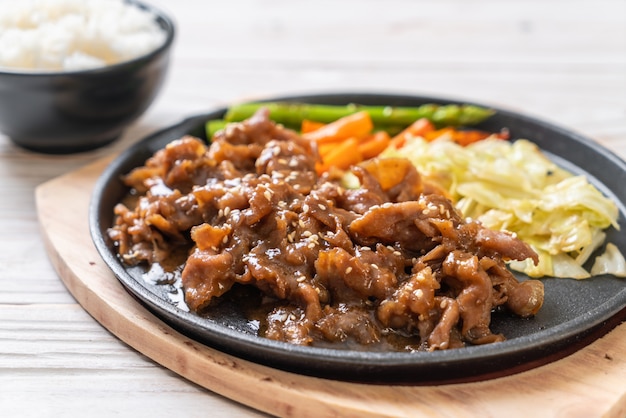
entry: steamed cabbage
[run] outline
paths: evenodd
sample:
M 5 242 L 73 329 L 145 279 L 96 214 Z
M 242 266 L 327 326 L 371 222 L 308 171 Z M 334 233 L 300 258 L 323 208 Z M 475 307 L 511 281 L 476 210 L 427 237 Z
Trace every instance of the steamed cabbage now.
M 617 247 L 611 243 L 606 244 L 606 251 L 601 255 L 597 257 L 591 269 L 591 275 L 610 274 L 619 277 L 626 277 L 626 260 Z
M 425 178 L 445 188 L 464 216 L 479 220 L 489 228 L 514 232 L 539 254 L 539 263 L 536 267 L 531 261 L 511 262 L 510 267 L 533 277 L 551 276 L 555 277 L 586 278 L 591 274 L 582 266 L 592 254 L 603 245 L 606 236 L 603 230 L 611 226 L 618 229 L 618 208 L 612 200 L 606 197 L 582 175 L 575 175 L 556 165 L 531 142 L 523 139 L 512 142 L 489 138 L 463 147 L 444 137 L 430 143 L 418 137 L 411 139 L 399 150 L 388 148 L 381 157 L 405 157 L 410 159 Z M 595 271 L 611 271 L 615 269 L 606 267 Z M 609 251 L 620 252 L 616 247 Z

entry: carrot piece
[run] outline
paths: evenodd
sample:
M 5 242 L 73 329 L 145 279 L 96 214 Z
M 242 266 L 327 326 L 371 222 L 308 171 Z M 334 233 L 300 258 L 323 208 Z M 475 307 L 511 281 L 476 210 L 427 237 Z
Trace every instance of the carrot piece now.
M 358 139 L 354 137 L 351 137 L 339 143 L 324 155 L 322 155 L 322 162 L 316 168 L 319 175 L 332 167 L 343 169 L 348 169 L 351 165 L 359 163 L 363 159 L 358 149 Z
M 405 145 L 406 141 L 412 137 L 423 136 L 428 133 L 435 130 L 433 123 L 428 119 L 424 118 L 420 118 L 414 122 L 392 138 L 391 139 L 391 145 L 398 149 Z
M 385 131 L 378 131 L 368 136 L 364 141 L 359 144 L 358 148 L 360 152 L 363 159 L 367 159 L 375 157 L 383 151 L 391 143 L 391 138 L 389 134 Z
M 373 128 L 373 123 L 368 112 L 364 111 L 360 111 L 346 116 L 329 123 L 322 127 L 314 131 L 301 135 L 306 139 L 312 140 L 319 143 L 327 141 L 333 141 L 338 138 L 343 139 L 354 137 L 360 137 L 369 133 Z
M 454 129 L 451 127 L 445 127 L 440 129 L 431 131 L 424 134 L 423 136 L 426 141 L 430 142 L 435 140 L 443 135 L 450 135 L 451 138 L 454 139 Z
M 317 148 L 319 153 L 322 157 L 328 154 L 329 153 L 343 142 L 346 140 L 344 139 L 337 139 L 333 141 L 327 141 L 317 144 Z
M 430 132 L 425 135 L 425 139 L 428 141 L 432 141 L 443 135 L 449 135 L 451 140 L 462 146 L 466 146 L 470 144 L 484 139 L 492 135 L 491 133 L 479 130 L 459 130 L 452 127 L 448 127 Z
M 326 125 L 325 123 L 315 121 L 307 119 L 303 119 L 301 125 L 301 133 L 303 134 L 312 132 Z
M 484 139 L 490 136 L 489 133 L 476 130 L 460 131 L 456 130 L 453 135 L 453 140 L 460 145 L 465 146 L 470 144 Z

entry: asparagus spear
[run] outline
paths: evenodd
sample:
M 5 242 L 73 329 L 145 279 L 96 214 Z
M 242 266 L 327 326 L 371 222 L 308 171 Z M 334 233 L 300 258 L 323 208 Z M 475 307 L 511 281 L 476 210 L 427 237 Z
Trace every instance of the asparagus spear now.
M 210 120 L 206 122 L 205 127 L 206 135 L 209 140 L 211 139 L 216 132 L 222 129 L 226 126 L 228 122 L 223 119 L 213 119 L 215 120 Z
M 373 106 L 352 104 L 339 106 L 335 105 L 327 105 L 281 102 L 270 102 L 266 103 L 247 103 L 235 105 L 229 108 L 224 119 L 229 122 L 241 121 L 250 117 L 261 107 L 269 108 L 271 119 L 290 127 L 299 126 L 303 118 L 321 122 L 328 123 L 347 115 L 358 111 L 365 110 L 369 112 L 375 125 L 382 127 L 387 126 L 402 125 L 406 126 L 420 118 L 427 118 L 437 125 L 453 126 L 464 125 L 474 125 L 483 121 L 493 114 L 493 110 L 473 105 L 446 105 L 426 104 L 414 107 L 384 106 Z

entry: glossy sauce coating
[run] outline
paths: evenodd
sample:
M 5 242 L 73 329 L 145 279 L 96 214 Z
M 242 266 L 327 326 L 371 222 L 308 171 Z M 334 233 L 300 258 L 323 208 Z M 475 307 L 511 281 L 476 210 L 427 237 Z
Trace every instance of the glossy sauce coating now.
M 434 350 L 501 341 L 505 338 L 490 331 L 491 313 L 496 309 L 505 309 L 524 318 L 536 314 L 543 302 L 543 284 L 534 280 L 519 282 L 506 268 L 504 261 L 538 257 L 526 244 L 510 234 L 488 230 L 477 223 L 462 219 L 448 198 L 422 181 L 416 169 L 405 159 L 370 160 L 352 169 L 361 187 L 343 188 L 340 176 L 315 174 L 317 154 L 309 141 L 269 120 L 264 109 L 245 122 L 230 125 L 217 133 L 209 147 L 191 136 L 173 142 L 124 178 L 139 196 L 136 207 L 116 206 L 116 221 L 109 233 L 118 246 L 120 256 L 129 264 L 165 263 L 176 250 L 192 247 L 182 264 L 181 280 L 187 306 L 200 314 L 219 298 L 235 294 L 241 286 L 249 286 L 264 298 L 255 304 L 242 297 L 242 310 L 259 323 L 259 335 L 296 344 L 412 350 Z

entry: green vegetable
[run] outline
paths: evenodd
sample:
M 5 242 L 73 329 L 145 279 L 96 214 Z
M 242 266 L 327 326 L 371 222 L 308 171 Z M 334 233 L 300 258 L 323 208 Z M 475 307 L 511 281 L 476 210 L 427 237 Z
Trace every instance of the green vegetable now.
M 222 129 L 229 123 L 222 119 L 216 119 L 214 120 L 210 120 L 206 122 L 205 127 L 207 138 L 210 140 L 216 132 Z
M 271 120 L 293 129 L 299 129 L 304 119 L 325 123 L 330 123 L 340 118 L 356 112 L 365 110 L 369 113 L 376 128 L 386 130 L 390 135 L 394 135 L 418 119 L 426 118 L 439 126 L 468 126 L 475 125 L 485 120 L 495 113 L 493 110 L 469 104 L 459 105 L 450 104 L 446 105 L 428 104 L 413 107 L 399 106 L 376 106 L 352 104 L 344 105 L 327 105 L 287 102 L 255 102 L 232 105 L 227 111 L 223 120 L 209 120 L 206 125 L 206 134 L 209 139 L 219 130 L 224 128 L 227 123 L 242 121 L 252 116 L 259 108 L 264 107 L 269 108 Z
M 407 126 L 416 120 L 422 118 L 426 118 L 438 125 L 453 126 L 478 124 L 494 114 L 493 110 L 471 105 L 446 105 L 426 104 L 414 107 L 384 106 L 371 106 L 354 104 L 342 105 L 327 105 L 281 102 L 270 102 L 266 103 L 247 103 L 234 105 L 228 109 L 224 119 L 229 122 L 241 121 L 251 117 L 261 106 L 269 109 L 271 119 L 279 123 L 292 127 L 299 127 L 303 119 L 307 119 L 324 123 L 328 123 L 350 114 L 364 110 L 368 112 L 375 126 Z

